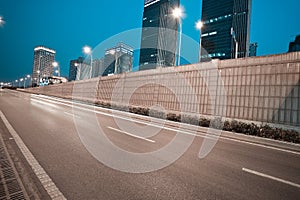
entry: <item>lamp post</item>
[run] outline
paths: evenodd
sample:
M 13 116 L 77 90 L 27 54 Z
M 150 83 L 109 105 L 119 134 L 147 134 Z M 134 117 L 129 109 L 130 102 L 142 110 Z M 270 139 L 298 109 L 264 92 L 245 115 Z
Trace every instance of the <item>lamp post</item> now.
M 90 58 L 91 62 L 90 60 L 91 65 L 90 70 L 90 78 L 92 78 L 92 63 L 93 65 L 92 61 L 93 63 L 92 56 L 92 51 L 91 47 L 87 46 L 84 46 L 83 49 L 84 54 L 89 55 L 90 55 Z
M 180 28 L 179 42 L 178 51 L 178 57 L 177 64 L 179 67 L 180 63 L 181 55 L 181 51 L 182 35 L 182 19 L 181 19 L 183 15 L 183 9 L 179 7 L 177 9 L 176 7 L 173 11 L 173 17 L 178 20 Z
M 59 71 L 60 72 L 58 61 L 57 63 L 56 61 L 52 63 L 53 68 L 58 68 L 53 72 L 55 72 L 57 76 L 61 76 L 60 75 Z
M 231 34 L 233 39 L 234 39 L 235 45 L 235 59 L 239 58 L 238 57 L 238 45 L 239 47 L 238 42 L 236 38 L 236 34 L 232 26 L 231 30 Z
M 15 80 L 15 84 L 16 82 L 15 86 L 17 87 L 18 80 Z
M 201 54 L 202 48 L 201 41 L 202 43 L 201 34 L 202 34 L 201 30 L 202 32 L 203 22 L 199 20 L 200 21 L 196 22 L 196 29 L 199 30 L 200 34 L 199 43 L 199 64 L 201 61 Z
M 20 86 L 21 82 L 25 79 L 21 78 L 19 81 L 19 89 L 21 86 L 21 84 Z
M 30 82 L 31 78 L 30 80 L 31 76 L 29 75 L 26 76 L 28 80 L 28 85 L 30 85 Z
M 39 85 L 40 79 L 40 70 L 37 70 L 38 76 L 37 85 Z
M 26 76 L 24 79 L 24 83 L 23 81 L 24 85 L 24 90 L 25 88 L 25 86 L 27 78 Z

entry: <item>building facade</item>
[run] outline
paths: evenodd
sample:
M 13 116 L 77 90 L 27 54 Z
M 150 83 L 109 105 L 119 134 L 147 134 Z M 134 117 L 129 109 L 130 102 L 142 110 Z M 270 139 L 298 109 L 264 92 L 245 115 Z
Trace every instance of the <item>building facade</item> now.
M 78 59 L 72 60 L 70 61 L 69 74 L 69 81 L 75 81 L 77 76 L 77 71 L 80 64 L 83 63 L 83 57 L 78 57 Z
M 133 57 L 133 48 L 123 43 L 120 43 L 116 46 L 106 50 L 105 52 L 104 63 L 104 69 L 100 70 L 100 74 L 103 76 L 106 76 L 114 74 L 118 74 L 132 71 Z
M 102 58 L 98 59 L 93 60 L 92 76 L 93 78 L 98 77 L 103 75 L 104 69 L 104 59 Z
M 255 41 L 255 43 L 251 43 L 249 47 L 249 57 L 252 57 L 257 56 L 257 51 L 258 45 Z
M 176 50 L 178 33 L 178 19 L 175 19 L 172 14 L 174 9 L 180 6 L 180 0 L 144 0 L 143 26 L 140 51 L 139 70 L 155 69 L 158 66 L 174 66 L 176 61 Z
M 235 58 L 236 50 L 236 41 L 238 44 L 238 49 L 237 53 L 239 58 L 243 57 L 247 57 L 249 54 L 250 25 L 251 10 L 252 0 L 203 0 L 202 9 L 202 19 L 203 25 L 201 37 L 201 46 L 205 50 L 201 51 L 201 60 L 210 59 L 208 58 L 228 59 Z
M 54 71 L 53 68 L 53 64 L 55 60 L 55 57 L 56 51 L 52 49 L 42 46 L 38 46 L 34 48 L 34 60 L 32 76 L 33 81 L 32 82 L 35 87 L 39 82 L 39 81 L 42 77 L 46 77 L 53 76 Z
M 300 35 L 298 35 L 297 37 L 296 35 L 295 41 L 291 42 L 289 45 L 289 51 L 287 52 L 295 52 L 300 51 Z

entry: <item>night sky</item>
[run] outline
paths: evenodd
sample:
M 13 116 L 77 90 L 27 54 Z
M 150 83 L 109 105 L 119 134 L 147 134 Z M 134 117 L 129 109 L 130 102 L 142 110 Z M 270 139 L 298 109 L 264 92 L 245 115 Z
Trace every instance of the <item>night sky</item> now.
M 85 45 L 96 46 L 103 41 L 112 36 L 124 31 L 136 28 L 140 28 L 142 24 L 143 4 L 144 0 L 116 0 L 112 1 L 92 0 L 81 1 L 73 0 L 53 0 L 49 1 L 27 0 L 0 0 L 0 14 L 6 22 L 0 29 L 0 81 L 12 81 L 20 78 L 32 73 L 33 59 L 33 48 L 38 45 L 44 45 L 56 50 L 56 60 L 60 63 L 62 75 L 68 77 L 69 61 L 83 55 L 82 48 Z M 290 41 L 294 40 L 295 36 L 300 33 L 300 29 L 299 0 L 253 0 L 252 9 L 251 32 L 251 37 L 250 42 L 258 42 L 258 55 L 263 55 L 281 53 L 287 52 Z M 199 36 L 199 32 L 195 30 L 194 23 L 201 17 L 201 0 L 181 0 L 181 3 L 185 10 L 186 15 L 183 21 L 183 33 L 198 41 Z

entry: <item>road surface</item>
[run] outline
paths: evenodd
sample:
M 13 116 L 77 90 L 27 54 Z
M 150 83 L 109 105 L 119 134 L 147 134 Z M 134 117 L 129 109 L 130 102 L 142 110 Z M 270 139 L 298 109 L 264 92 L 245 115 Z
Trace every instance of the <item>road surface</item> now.
M 198 156 L 200 148 L 209 136 L 205 136 L 206 129 L 200 128 L 196 133 L 190 130 L 188 125 L 183 130 L 178 123 L 166 122 L 163 126 L 161 120 L 154 120 L 150 118 L 122 112 L 112 112 L 107 109 L 90 106 L 61 99 L 6 90 L 1 90 L 0 95 L 0 108 L 2 119 L 7 121 L 0 124 L 3 130 L 1 134 L 11 134 L 8 129 L 3 127 L 9 123 L 20 139 L 64 197 L 68 199 L 144 199 L 231 199 L 299 199 L 300 193 L 300 146 L 296 145 L 228 133 L 223 133 L 212 150 L 206 157 L 202 158 Z M 84 141 L 97 141 L 92 134 L 97 126 L 102 128 L 103 132 L 112 143 L 125 151 L 139 154 L 156 151 L 171 143 L 177 134 L 182 135 L 195 136 L 193 142 L 179 159 L 160 169 L 144 173 L 128 173 L 109 166 L 90 153 L 93 148 L 87 145 Z M 150 137 L 144 137 L 129 130 L 132 122 L 144 128 L 146 133 L 153 122 L 155 128 L 161 127 L 159 133 Z M 107 160 L 121 159 L 100 144 L 94 148 Z M 126 160 L 132 169 L 142 164 Z M 145 168 L 151 164 L 149 160 L 145 159 Z M 166 154 L 171 156 L 177 154 L 175 150 Z M 184 145 L 177 142 L 178 150 Z M 126 130 L 120 128 L 118 122 L 119 121 Z M 98 124 L 94 124 L 95 119 Z

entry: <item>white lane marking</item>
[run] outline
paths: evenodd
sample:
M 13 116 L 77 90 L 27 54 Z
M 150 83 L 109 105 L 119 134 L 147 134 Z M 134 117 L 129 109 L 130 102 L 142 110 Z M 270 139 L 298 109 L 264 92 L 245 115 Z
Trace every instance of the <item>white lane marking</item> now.
M 11 125 L 4 115 L 0 109 L 0 116 L 5 125 L 14 139 L 17 145 L 31 167 L 35 174 L 37 176 L 44 188 L 52 199 L 60 199 L 64 200 L 66 199 L 62 193 L 60 191 L 55 184 L 42 167 L 34 157 L 33 155 L 24 143 L 18 134 Z
M 152 117 L 148 116 L 144 116 L 133 113 L 126 112 L 117 110 L 114 110 L 97 106 L 90 105 L 78 102 L 70 101 L 72 100 L 67 100 L 55 97 L 53 97 L 42 95 L 31 94 L 31 96 L 32 96 L 43 99 L 43 98 L 55 100 L 59 102 L 71 103 L 72 104 L 79 105 L 92 108 L 94 109 L 98 109 L 111 112 L 118 113 L 124 116 L 124 115 L 129 116 L 135 116 L 142 119 L 148 119 Z M 271 141 L 274 142 L 274 140 L 268 138 L 264 138 L 255 136 L 247 135 L 242 135 L 249 138 L 254 138 L 267 141 Z M 286 142 L 284 141 L 275 140 L 275 142 L 283 144 L 286 144 L 298 147 L 300 147 L 300 144 Z M 188 126 L 199 129 L 203 129 L 201 131 L 206 132 L 208 128 L 198 126 L 194 125 L 188 124 Z M 169 121 L 167 122 L 171 124 L 181 125 L 183 124 L 179 122 Z M 165 123 L 167 120 L 156 118 L 154 119 L 157 121 L 161 121 L 159 122 Z M 153 124 L 148 123 L 144 123 L 135 121 L 135 122 L 143 124 L 152 126 Z M 245 141 L 237 139 L 232 139 L 232 141 L 245 142 Z M 278 148 L 275 147 L 270 149 L 277 150 L 281 148 L 279 148 Z M 219 136 L 222 138 L 226 139 L 229 137 Z M 251 143 L 250 141 L 250 145 L 256 144 L 258 143 Z M 272 147 L 268 145 L 267 145 L 267 147 Z M 290 153 L 292 152 L 288 151 L 286 152 Z M 237 133 L 232 133 L 232 132 L 230 133 L 235 134 Z M 133 121 L 135 120 L 131 120 L 129 121 Z
M 227 138 L 223 136 L 222 136 L 219 138 L 226 140 L 237 142 L 245 144 L 249 144 L 250 145 L 264 148 L 274 150 L 283 152 L 288 153 L 294 154 L 296 155 L 300 155 L 300 152 L 284 149 L 276 147 L 266 145 L 255 143 L 245 141 L 236 139 L 228 138 Z
M 242 170 L 248 173 L 263 177 L 273 180 L 286 184 L 299 188 L 300 188 L 300 185 L 289 181 L 287 181 L 283 179 L 279 178 L 269 175 L 256 171 L 250 169 L 244 168 L 242 168 Z
M 139 136 L 129 133 L 125 131 L 124 131 L 111 127 L 107 126 L 109 127 L 106 127 L 117 132 L 123 133 L 129 136 L 139 139 L 147 141 L 152 143 L 156 143 L 154 142 L 156 141 L 149 139 Z
M 217 138 L 217 136 L 213 135 L 206 136 L 205 134 L 201 134 L 199 133 L 197 134 L 186 131 L 185 131 L 178 129 L 166 127 L 149 123 L 142 121 L 137 120 L 135 119 L 123 117 L 111 114 L 89 109 L 76 106 L 67 104 L 60 102 L 55 102 L 57 101 L 46 99 L 48 100 L 43 100 L 49 102 L 64 105 L 70 107 L 77 108 L 84 111 L 92 112 L 106 116 L 112 117 L 120 119 L 134 122 L 139 123 L 145 125 L 147 125 L 158 128 L 172 131 L 177 132 L 178 132 L 189 135 L 201 137 L 206 138 Z
M 73 117 L 80 118 L 82 117 L 72 114 L 74 113 L 64 112 L 65 114 Z
M 65 105 L 65 106 L 77 108 L 85 111 L 94 112 L 101 115 L 113 117 L 121 119 L 138 123 L 146 125 L 167 130 L 190 135 L 198 137 L 213 139 L 218 139 L 218 135 L 206 135 L 206 133 L 202 133 L 204 134 L 198 132 L 197 134 L 187 131 L 185 131 L 178 129 L 161 126 L 130 118 L 122 117 L 115 115 L 98 111 L 80 107 L 68 104 L 53 100 L 48 99 L 44 99 L 42 100 L 57 104 Z M 300 152 L 284 149 L 267 145 L 260 144 L 231 138 L 228 138 L 223 136 L 219 136 L 220 139 L 237 142 L 254 146 L 256 146 L 264 148 L 293 154 L 298 155 L 300 155 Z M 37 97 L 38 98 L 42 99 L 43 98 Z

